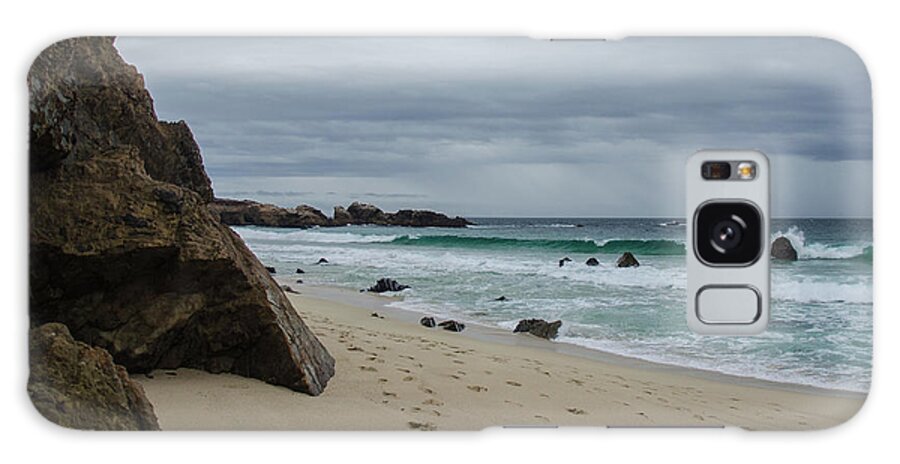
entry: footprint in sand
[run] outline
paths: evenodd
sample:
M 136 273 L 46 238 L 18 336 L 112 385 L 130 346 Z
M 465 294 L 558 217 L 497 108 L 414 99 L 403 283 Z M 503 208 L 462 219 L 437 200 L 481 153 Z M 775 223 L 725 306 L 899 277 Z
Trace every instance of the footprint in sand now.
M 524 405 L 520 403 L 514 401 L 508 400 L 504 400 L 504 403 L 512 405 L 519 407 L 523 407 Z
M 351 346 L 346 349 L 349 351 L 364 351 L 363 349 L 356 346 Z
M 571 407 L 573 408 L 566 408 L 566 411 L 574 415 L 583 415 L 587 414 L 584 410 L 577 408 Z
M 432 389 L 425 387 L 420 387 L 420 390 L 425 393 L 431 395 L 432 395 L 435 393 Z
M 523 385 L 520 383 L 515 381 L 509 380 L 507 380 L 506 383 L 508 385 L 516 387 L 520 387 Z
M 377 370 L 375 367 L 369 366 L 359 366 L 359 369 L 363 371 L 373 372 L 377 372 Z
M 445 404 L 444 403 L 440 401 L 433 398 L 431 398 L 422 402 L 421 404 L 425 405 L 438 406 L 442 406 Z
M 413 381 L 415 378 L 412 376 L 406 376 L 401 380 L 405 382 Z
M 433 431 L 438 428 L 433 424 L 428 422 L 424 423 L 414 422 L 410 421 L 408 424 L 409 428 L 415 430 L 429 431 Z
M 475 385 L 470 385 L 466 387 L 471 391 L 478 392 L 485 392 L 489 389 L 487 387 Z
M 540 415 L 534 415 L 534 418 L 538 419 L 545 422 L 550 422 L 550 419 L 544 416 Z
M 550 395 L 544 393 L 540 393 L 539 396 L 543 398 L 550 398 Z
M 387 383 L 388 381 L 388 379 L 384 378 L 379 378 L 378 381 L 380 383 Z

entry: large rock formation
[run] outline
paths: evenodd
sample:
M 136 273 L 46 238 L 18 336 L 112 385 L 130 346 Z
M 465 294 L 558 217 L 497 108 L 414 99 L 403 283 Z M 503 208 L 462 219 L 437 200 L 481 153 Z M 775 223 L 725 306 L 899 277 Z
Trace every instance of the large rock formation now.
M 778 237 L 773 242 L 771 246 L 771 254 L 774 259 L 793 261 L 798 260 L 798 255 L 790 240 L 785 237 Z
M 329 224 L 329 219 L 320 211 L 310 206 L 302 205 L 292 209 L 284 208 L 269 204 L 264 204 L 249 200 L 215 199 L 210 205 L 210 210 L 219 217 L 222 223 L 229 225 L 254 225 L 272 227 L 307 228 L 313 226 L 325 226 Z
M 308 205 L 300 205 L 292 209 L 246 200 L 216 199 L 210 205 L 211 211 L 218 216 L 223 223 L 229 225 L 254 225 L 272 227 L 305 228 L 314 226 L 327 227 L 334 227 L 350 225 L 373 225 L 419 227 L 437 227 L 460 228 L 473 224 L 462 217 L 451 218 L 441 213 L 424 210 L 401 210 L 395 213 L 387 213 L 373 205 L 355 202 L 348 207 L 336 206 L 332 218 L 328 218 L 320 210 Z
M 38 411 L 49 420 L 64 427 L 95 430 L 159 430 L 159 425 L 155 413 L 140 384 L 131 380 L 123 367 L 116 365 L 108 352 L 74 340 L 65 326 L 57 323 L 49 323 L 31 330 L 29 339 L 30 359 L 30 373 L 27 390 L 32 402 Z
M 213 197 L 196 144 L 186 124 L 159 123 L 140 74 L 117 54 L 111 38 L 75 38 L 51 45 L 36 59 L 29 74 L 31 146 L 30 300 L 32 323 L 62 322 L 76 339 L 108 350 L 117 362 L 135 373 L 160 368 L 188 367 L 247 376 L 315 395 L 321 393 L 334 371 L 334 361 L 292 307 L 280 288 L 239 237 L 210 212 L 208 205 Z

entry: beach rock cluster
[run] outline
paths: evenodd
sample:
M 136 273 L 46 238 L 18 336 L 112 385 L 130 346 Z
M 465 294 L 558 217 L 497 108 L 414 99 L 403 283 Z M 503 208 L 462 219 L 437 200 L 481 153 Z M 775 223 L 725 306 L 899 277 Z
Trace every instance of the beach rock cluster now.
M 410 286 L 406 285 L 399 284 L 396 280 L 387 278 L 382 278 L 377 281 L 376 284 L 368 288 L 367 291 L 377 293 L 392 292 L 396 292 L 404 290 L 410 288 Z
M 30 399 L 38 411 L 49 420 L 65 427 L 92 430 L 159 430 L 157 417 L 140 384 L 130 379 L 124 367 L 115 364 L 111 355 L 106 351 L 74 340 L 65 325 L 57 323 L 50 323 L 31 329 L 29 336 L 30 362 L 30 373 L 27 388 Z
M 158 122 L 141 74 L 118 55 L 112 38 L 74 38 L 47 47 L 35 61 L 27 78 L 30 92 L 30 313 L 33 326 L 55 321 L 66 325 L 74 339 L 108 351 L 116 362 L 132 372 L 188 367 L 215 372 L 232 372 L 317 396 L 334 372 L 334 360 L 300 318 L 276 282 L 238 236 L 209 211 L 213 193 L 196 144 L 186 124 Z
M 434 317 L 426 316 L 420 319 L 420 325 L 429 328 L 439 327 L 445 330 L 455 332 L 461 332 L 466 328 L 465 324 L 454 320 L 448 320 L 437 323 Z
M 785 237 L 778 237 L 773 242 L 771 246 L 771 255 L 774 259 L 791 261 L 795 261 L 799 258 L 796 250 L 789 239 Z
M 551 339 L 555 339 L 562 324 L 563 323 L 559 320 L 551 322 L 541 319 L 524 319 L 519 321 L 513 332 L 516 333 L 529 333 L 538 337 L 550 340 Z
M 466 219 L 459 217 L 452 218 L 440 213 L 424 210 L 401 210 L 395 213 L 388 213 L 373 205 L 357 202 L 352 203 L 349 207 L 335 206 L 332 219 L 319 210 L 309 205 L 300 205 L 294 208 L 288 208 L 246 200 L 220 199 L 216 198 L 209 205 L 210 210 L 226 225 L 253 225 L 271 227 L 302 228 L 315 227 L 334 227 L 350 225 L 373 225 L 419 227 L 437 227 L 460 228 L 473 224 Z

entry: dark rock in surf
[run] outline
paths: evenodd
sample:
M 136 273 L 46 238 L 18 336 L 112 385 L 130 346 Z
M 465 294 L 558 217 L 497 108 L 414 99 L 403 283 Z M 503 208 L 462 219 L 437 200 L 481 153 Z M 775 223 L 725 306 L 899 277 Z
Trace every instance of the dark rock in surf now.
M 377 281 L 375 285 L 367 289 L 367 291 L 372 292 L 378 293 L 389 292 L 396 292 L 404 290 L 410 288 L 409 286 L 400 284 L 395 280 L 387 278 L 382 278 Z
M 380 319 L 384 319 L 384 317 L 379 314 L 380 313 L 374 312 L 372 314 L 371 312 L 371 317 Z
M 559 260 L 559 267 L 563 267 L 565 264 L 565 263 L 573 261 L 572 260 L 572 259 L 568 257 L 564 257 L 564 258 Z
M 458 322 L 454 320 L 450 320 L 442 322 L 437 325 L 447 331 L 458 332 L 462 332 L 465 328 L 465 324 Z
M 771 256 L 775 259 L 791 261 L 795 261 L 798 259 L 798 255 L 790 240 L 785 237 L 778 237 L 773 242 L 771 248 Z
M 297 268 L 295 272 L 297 274 L 303 274 L 306 272 L 303 269 L 299 268 Z
M 633 254 L 630 252 L 626 252 L 616 260 L 616 265 L 618 268 L 635 267 L 641 266 L 640 264 Z
M 330 262 L 325 258 L 320 258 L 317 262 L 316 264 L 327 264 Z
M 519 321 L 513 332 L 516 333 L 529 333 L 538 337 L 550 340 L 556 338 L 558 334 L 558 331 L 562 324 L 559 320 L 551 322 L 541 319 L 524 319 Z
M 297 279 L 296 278 L 295 283 L 299 284 L 303 284 L 303 280 L 301 279 Z
M 140 384 L 130 378 L 124 367 L 115 364 L 111 355 L 105 350 L 74 340 L 66 326 L 58 323 L 49 323 L 32 329 L 29 334 L 30 372 L 27 387 L 28 394 L 35 408 L 47 419 L 63 427 L 87 430 L 159 430 L 157 417 Z
M 494 299 L 494 301 L 503 302 L 507 301 L 508 300 L 507 297 L 503 296 L 497 297 L 499 298 Z
M 584 263 L 588 266 L 597 266 L 599 265 L 599 261 L 595 258 L 593 257 L 591 257 Z
M 276 274 L 276 270 L 274 267 L 266 266 L 265 269 L 271 274 Z
M 427 316 L 420 319 L 420 324 L 425 327 L 432 328 L 436 326 L 435 318 L 431 317 L 427 317 Z

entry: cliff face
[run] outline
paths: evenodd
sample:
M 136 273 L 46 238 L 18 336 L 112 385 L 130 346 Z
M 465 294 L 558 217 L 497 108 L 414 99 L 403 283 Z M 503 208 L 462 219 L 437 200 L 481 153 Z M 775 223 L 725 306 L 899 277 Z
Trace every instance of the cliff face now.
M 197 146 L 187 124 L 158 122 L 141 76 L 118 56 L 111 38 L 77 38 L 53 44 L 38 57 L 29 74 L 31 121 L 31 163 L 30 298 L 32 323 L 60 322 L 66 325 L 76 339 L 105 349 L 132 373 L 159 368 L 189 367 L 248 376 L 314 395 L 320 393 L 334 372 L 333 359 L 296 313 L 278 285 L 241 240 L 208 209 L 213 195 Z

